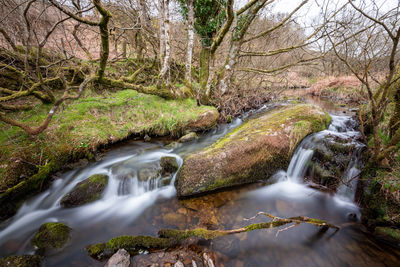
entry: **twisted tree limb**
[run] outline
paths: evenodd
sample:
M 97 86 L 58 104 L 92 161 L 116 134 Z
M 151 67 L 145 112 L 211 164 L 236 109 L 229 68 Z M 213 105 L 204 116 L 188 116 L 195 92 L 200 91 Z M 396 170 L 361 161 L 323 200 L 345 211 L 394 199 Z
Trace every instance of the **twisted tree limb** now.
M 132 256 L 139 254 L 142 250 L 152 251 L 170 248 L 179 245 L 180 242 L 186 239 L 193 237 L 200 238 L 208 240 L 212 240 L 218 237 L 234 234 L 262 229 L 267 229 L 274 228 L 289 224 L 291 225 L 283 229 L 278 230 L 277 235 L 281 232 L 304 223 L 310 224 L 327 229 L 331 228 L 335 230 L 335 234 L 341 227 L 330 224 L 325 221 L 304 216 L 299 216 L 288 218 L 281 218 L 265 212 L 260 212 L 255 216 L 245 220 L 247 221 L 255 218 L 260 215 L 264 215 L 273 220 L 266 222 L 251 224 L 245 227 L 229 230 L 210 230 L 199 228 L 191 230 L 160 229 L 158 233 L 158 237 L 146 236 L 122 236 L 116 237 L 104 243 L 100 243 L 87 246 L 86 249 L 90 256 L 98 260 L 103 260 L 112 256 L 119 249 L 123 248 L 129 252 Z

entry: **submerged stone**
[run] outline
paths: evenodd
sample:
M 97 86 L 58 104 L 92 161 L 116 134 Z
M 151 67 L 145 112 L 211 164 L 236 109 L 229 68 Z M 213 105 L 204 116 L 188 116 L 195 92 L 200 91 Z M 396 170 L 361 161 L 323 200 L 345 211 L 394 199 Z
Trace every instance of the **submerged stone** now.
M 37 255 L 23 255 L 21 256 L 10 256 L 3 258 L 0 259 L 0 266 L 3 267 L 38 267 L 42 266 L 41 263 L 41 257 Z
M 312 105 L 303 104 L 283 107 L 246 122 L 232 132 L 209 147 L 186 158 L 177 176 L 175 183 L 178 196 L 191 196 L 196 194 L 210 192 L 214 190 L 267 179 L 279 169 L 284 169 L 288 165 L 293 152 L 299 142 L 309 134 L 325 129 L 329 124 L 331 120 L 330 116 L 319 108 Z
M 39 249 L 39 254 L 43 253 L 48 249 L 59 249 L 63 247 L 69 239 L 71 229 L 66 225 L 62 223 L 56 223 L 51 222 L 42 224 L 32 240 L 32 245 Z
M 156 179 L 160 175 L 160 171 L 159 168 L 153 167 L 147 167 L 139 170 L 138 175 L 138 180 L 144 182 L 152 179 Z
M 78 183 L 72 190 L 72 191 L 65 195 L 61 200 L 60 205 L 67 208 L 76 207 L 94 201 L 100 198 L 102 193 L 104 190 L 108 182 L 108 176 L 103 174 L 95 174 L 83 181 Z

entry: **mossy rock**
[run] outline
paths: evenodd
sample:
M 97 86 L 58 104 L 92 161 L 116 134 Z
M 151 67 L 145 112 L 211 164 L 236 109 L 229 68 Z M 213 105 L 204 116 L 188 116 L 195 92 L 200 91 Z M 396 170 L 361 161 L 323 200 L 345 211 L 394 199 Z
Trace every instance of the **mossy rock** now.
M 206 112 L 202 114 L 195 120 L 191 122 L 187 125 L 185 130 L 188 132 L 193 131 L 205 131 L 215 126 L 216 125 L 219 118 L 219 112 L 215 109 Z
M 176 172 L 178 169 L 179 168 L 178 163 L 175 157 L 166 156 L 161 158 L 160 163 L 162 169 L 161 172 L 163 175 L 168 174 L 170 174 Z
M 39 249 L 39 254 L 45 253 L 44 252 L 49 249 L 60 249 L 66 244 L 70 237 L 71 228 L 66 225 L 62 223 L 56 223 L 51 222 L 42 224 L 32 240 L 32 245 Z
M 351 139 L 328 135 L 323 138 L 314 140 L 315 150 L 311 162 L 307 171 L 306 176 L 316 183 L 327 187 L 333 190 L 336 190 L 340 184 L 350 163 L 354 153 L 358 153 L 364 149 L 364 147 L 358 146 Z
M 100 198 L 102 193 L 104 190 L 108 182 L 108 176 L 103 174 L 96 174 L 91 176 L 85 180 L 77 184 L 72 190 L 72 191 L 65 195 L 61 200 L 60 205 L 67 208 L 76 207 L 88 203 L 92 202 Z
M 214 144 L 201 151 L 186 157 L 175 182 L 178 196 L 190 196 L 232 186 L 254 182 L 267 179 L 278 170 L 286 168 L 296 147 L 305 136 L 325 129 L 331 122 L 330 115 L 316 106 L 302 104 L 282 107 L 257 118 L 248 121 Z
M 184 143 L 192 141 L 198 138 L 197 134 L 194 132 L 189 132 L 189 133 L 181 137 L 178 141 L 180 143 Z
M 149 180 L 153 180 L 159 177 L 160 175 L 160 169 L 153 166 L 152 167 L 148 167 L 140 169 L 138 173 L 138 180 L 144 182 L 148 181 Z
M 23 255 L 21 256 L 10 256 L 3 258 L 0 259 L 0 267 L 38 267 L 42 266 L 41 262 L 42 258 L 40 256 L 36 255 Z
M 101 243 L 90 245 L 85 248 L 89 255 L 90 256 L 98 260 L 103 260 L 110 257 L 115 253 L 121 248 L 124 248 L 129 254 L 133 256 L 139 254 L 142 250 L 157 249 L 162 249 L 167 248 L 176 244 L 177 242 L 176 240 L 168 238 L 160 238 L 149 236 L 120 236 L 111 239 L 105 243 Z

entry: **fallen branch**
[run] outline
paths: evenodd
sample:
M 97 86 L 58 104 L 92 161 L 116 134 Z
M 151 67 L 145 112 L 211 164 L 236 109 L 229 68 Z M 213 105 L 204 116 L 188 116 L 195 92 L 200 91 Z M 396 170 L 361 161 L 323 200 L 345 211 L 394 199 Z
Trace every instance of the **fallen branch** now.
M 304 216 L 300 216 L 288 218 L 281 218 L 265 212 L 259 212 L 257 215 L 251 218 L 245 219 L 246 221 L 254 219 L 260 215 L 264 215 L 273 220 L 266 222 L 251 224 L 245 227 L 229 230 L 210 230 L 199 228 L 191 230 L 160 229 L 158 233 L 158 237 L 146 236 L 121 236 L 111 239 L 104 243 L 100 243 L 87 246 L 86 249 L 90 256 L 98 260 L 103 260 L 112 256 L 117 251 L 122 248 L 129 252 L 133 256 L 138 254 L 144 250 L 151 252 L 157 250 L 170 248 L 178 245 L 182 241 L 194 237 L 208 240 L 212 240 L 218 237 L 245 232 L 261 229 L 267 229 L 274 228 L 289 224 L 292 224 L 283 229 L 278 230 L 277 235 L 281 232 L 304 223 L 310 224 L 327 229 L 331 228 L 335 229 L 335 234 L 340 228 L 340 227 L 330 224 L 325 221 Z

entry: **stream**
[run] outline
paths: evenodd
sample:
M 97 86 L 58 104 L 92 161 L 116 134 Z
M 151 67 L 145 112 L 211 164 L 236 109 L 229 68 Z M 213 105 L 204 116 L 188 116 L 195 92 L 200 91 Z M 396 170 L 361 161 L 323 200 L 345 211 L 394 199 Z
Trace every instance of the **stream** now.
M 104 262 L 91 259 L 83 249 L 86 245 L 105 241 L 119 235 L 156 235 L 160 228 L 192 229 L 199 227 L 211 229 L 234 229 L 253 223 L 267 221 L 259 216 L 250 222 L 243 220 L 264 211 L 280 217 L 305 216 L 326 220 L 330 223 L 344 227 L 334 234 L 333 230 L 324 231 L 312 225 L 304 224 L 282 231 L 275 229 L 265 229 L 218 238 L 203 245 L 214 253 L 215 266 L 397 266 L 400 261 L 400 251 L 377 241 L 366 233 L 360 222 L 361 210 L 354 200 L 357 183 L 356 177 L 361 171 L 362 163 L 360 158 L 364 145 L 358 141 L 360 134 L 355 128 L 355 123 L 345 108 L 328 108 L 333 120 L 328 129 L 306 137 L 297 148 L 287 170 L 279 171 L 266 181 L 190 199 L 178 200 L 173 186 L 175 175 L 170 179 L 159 176 L 148 180 L 140 179 L 141 169 L 159 169 L 161 156 L 174 156 L 180 166 L 186 156 L 211 144 L 238 126 L 249 117 L 256 116 L 268 110 L 268 105 L 257 111 L 248 113 L 229 124 L 222 125 L 191 142 L 172 146 L 165 145 L 162 141 L 143 142 L 139 141 L 128 141 L 114 147 L 100 160 L 85 167 L 66 172 L 59 176 L 47 190 L 25 202 L 15 216 L 0 224 L 0 256 L 31 254 L 35 251 L 29 241 L 44 222 L 63 222 L 73 229 L 71 239 L 66 247 L 59 251 L 54 251 L 45 256 L 45 266 L 103 266 Z M 310 188 L 304 181 L 317 141 L 328 136 L 350 139 L 357 149 L 335 194 Z M 107 174 L 110 178 L 101 199 L 83 206 L 68 209 L 60 207 L 60 201 L 76 184 L 90 176 L 99 173 Z M 309 98 L 307 101 L 320 105 L 324 103 Z

